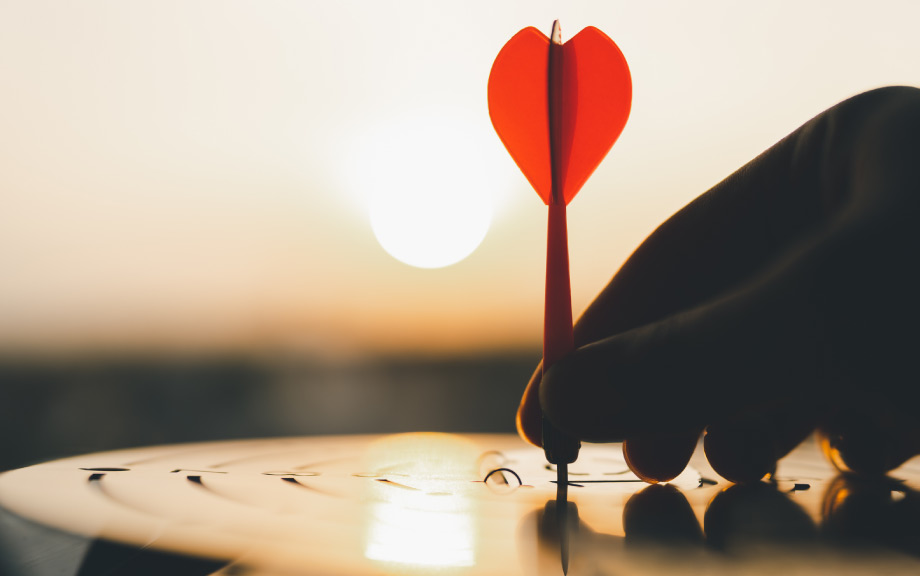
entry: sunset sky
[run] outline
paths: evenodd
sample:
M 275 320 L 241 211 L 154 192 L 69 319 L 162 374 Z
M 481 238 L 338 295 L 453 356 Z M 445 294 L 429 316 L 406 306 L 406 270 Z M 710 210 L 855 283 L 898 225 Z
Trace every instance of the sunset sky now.
M 629 62 L 634 84 L 632 116 L 618 143 L 568 209 L 574 307 L 577 316 L 641 240 L 662 220 L 821 110 L 860 91 L 891 84 L 920 85 L 920 3 L 911 1 L 835 2 L 808 0 L 745 3 L 734 1 L 528 1 L 92 0 L 0 0 L 0 356 L 25 354 L 249 351 L 327 355 L 485 351 L 540 346 L 546 209 L 502 147 L 489 122 L 485 89 L 491 63 L 503 44 L 521 28 L 534 25 L 548 34 L 553 19 L 560 18 L 565 39 L 592 24 L 615 40 Z M 414 268 L 387 254 L 374 234 L 369 210 L 377 204 L 397 205 L 404 191 L 464 200 L 447 208 L 469 229 L 489 224 L 479 248 L 457 264 L 435 269 Z M 424 211 L 411 217 L 424 224 L 437 220 Z

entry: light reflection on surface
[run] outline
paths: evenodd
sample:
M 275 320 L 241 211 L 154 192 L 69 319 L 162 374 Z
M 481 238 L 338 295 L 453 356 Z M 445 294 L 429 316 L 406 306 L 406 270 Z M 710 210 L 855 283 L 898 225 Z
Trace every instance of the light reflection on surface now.
M 475 445 L 459 437 L 445 434 L 421 433 L 387 437 L 371 446 L 366 459 L 375 480 L 368 488 L 367 540 L 364 553 L 367 559 L 406 566 L 429 567 L 468 567 L 476 564 L 476 527 L 472 502 L 468 494 L 477 479 L 476 463 L 480 452 Z
M 367 545 L 365 551 L 366 557 L 373 560 L 420 566 L 463 567 L 475 565 L 474 527 L 473 518 L 469 511 L 469 503 L 465 497 L 446 496 L 448 510 L 440 509 L 422 495 L 424 507 L 414 508 L 395 503 L 376 503 L 370 508 Z

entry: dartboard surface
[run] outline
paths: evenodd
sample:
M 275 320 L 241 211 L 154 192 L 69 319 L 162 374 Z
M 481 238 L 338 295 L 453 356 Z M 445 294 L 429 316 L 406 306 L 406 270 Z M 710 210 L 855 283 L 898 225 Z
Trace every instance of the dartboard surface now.
M 555 473 L 539 451 L 512 436 L 414 433 L 388 436 L 341 436 L 265 439 L 151 447 L 85 455 L 39 464 L 0 475 L 0 506 L 21 519 L 92 540 L 189 561 L 206 560 L 197 574 L 511 574 L 562 573 L 563 562 L 569 574 L 669 573 L 766 574 L 781 569 L 810 574 L 917 573 L 920 568 L 918 497 L 920 466 L 911 461 L 887 479 L 868 482 L 837 476 L 812 444 L 805 444 L 784 461 L 771 483 L 736 487 L 718 478 L 700 457 L 670 485 L 648 486 L 626 468 L 619 445 L 586 446 L 570 473 L 569 501 L 564 507 L 555 501 Z

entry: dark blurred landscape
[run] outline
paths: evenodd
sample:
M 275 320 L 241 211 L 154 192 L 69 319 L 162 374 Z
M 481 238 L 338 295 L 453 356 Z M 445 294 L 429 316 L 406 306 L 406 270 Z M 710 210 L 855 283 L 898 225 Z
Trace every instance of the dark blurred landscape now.
M 55 458 L 96 451 L 157 444 L 255 437 L 364 433 L 388 433 L 419 430 L 454 432 L 514 432 L 514 413 L 524 387 L 539 358 L 539 351 L 437 358 L 402 357 L 335 362 L 304 360 L 279 362 L 237 358 L 81 360 L 62 362 L 4 360 L 0 364 L 0 470 L 16 468 Z

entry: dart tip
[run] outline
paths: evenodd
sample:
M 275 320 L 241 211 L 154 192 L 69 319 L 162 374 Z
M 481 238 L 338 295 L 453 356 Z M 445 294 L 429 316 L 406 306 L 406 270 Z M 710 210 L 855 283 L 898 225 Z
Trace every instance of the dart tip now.
M 551 33 L 551 42 L 558 45 L 562 45 L 561 32 L 561 26 L 558 19 L 554 20 Z
M 565 506 L 567 499 L 568 475 L 568 470 L 567 472 L 568 465 L 565 463 L 560 463 L 556 465 L 557 467 L 557 506 L 561 505 Z

